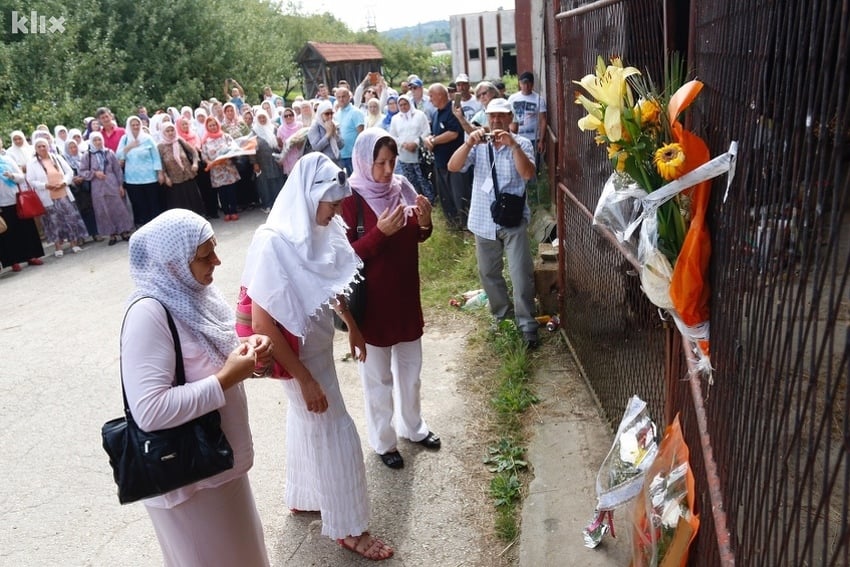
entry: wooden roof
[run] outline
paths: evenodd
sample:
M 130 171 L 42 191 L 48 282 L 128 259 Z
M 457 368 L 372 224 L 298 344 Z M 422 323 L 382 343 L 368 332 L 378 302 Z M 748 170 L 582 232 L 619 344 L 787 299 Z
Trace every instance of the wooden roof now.
M 379 49 L 375 45 L 365 44 L 325 43 L 309 41 L 298 57 L 298 61 L 302 59 L 308 49 L 313 51 L 329 63 L 348 61 L 357 61 L 382 60 L 383 57 Z

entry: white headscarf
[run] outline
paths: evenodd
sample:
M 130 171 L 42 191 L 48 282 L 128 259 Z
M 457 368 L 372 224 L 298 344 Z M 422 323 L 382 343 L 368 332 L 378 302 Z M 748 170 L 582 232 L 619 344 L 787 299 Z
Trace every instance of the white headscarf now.
M 367 203 L 378 217 L 387 209 L 392 210 L 400 204 L 405 205 L 405 219 L 414 214 L 417 193 L 414 187 L 403 175 L 393 174 L 392 180 L 387 183 L 380 183 L 374 180 L 372 173 L 375 145 L 383 138 L 392 138 L 386 131 L 379 127 L 365 129 L 357 138 L 352 151 L 353 172 L 350 181 L 354 190 L 365 199 Z
M 252 130 L 256 133 L 258 137 L 263 138 L 272 149 L 273 151 L 277 151 L 277 140 L 273 123 L 267 112 L 261 108 L 256 111 L 252 126 Z M 264 126 L 260 124 L 259 116 L 264 116 L 266 119 L 266 125 Z
M 19 167 L 25 167 L 34 154 L 34 150 L 28 142 L 26 137 L 21 130 L 16 130 L 11 132 L 10 139 L 19 136 L 24 140 L 21 146 L 16 146 L 13 140 L 6 150 L 6 155 L 12 158 Z
M 301 158 L 296 164 L 279 194 L 265 223 L 258 228 L 248 250 L 242 282 L 251 298 L 292 334 L 303 338 L 312 326 L 311 317 L 340 294 L 348 294 L 362 264 L 346 237 L 346 227 L 340 216 L 335 216 L 328 226 L 320 226 L 315 219 L 319 203 L 339 201 L 352 193 L 347 181 L 340 186 L 338 176 L 343 171 L 321 152 L 313 152 Z
M 135 115 L 130 115 L 125 122 L 125 133 L 128 143 L 137 140 L 140 144 L 148 138 L 151 138 L 151 135 L 145 132 L 143 126 L 143 121 Z M 132 132 L 131 122 L 138 121 L 140 124 L 140 128 L 138 137 L 134 136 Z M 150 122 L 153 123 L 153 117 Z
M 196 213 L 183 209 L 172 209 L 161 214 L 134 233 L 129 242 L 130 275 L 136 287 L 128 300 L 128 305 L 140 297 L 152 297 L 163 303 L 173 317 L 186 324 L 212 361 L 217 364 L 223 364 L 229 354 L 237 345 L 234 310 L 215 285 L 205 285 L 197 281 L 191 271 L 190 266 L 199 246 L 214 236 L 210 223 Z
M 328 120 L 325 119 L 323 115 L 325 112 L 333 110 L 332 103 L 328 100 L 324 100 L 320 102 L 315 111 L 315 119 L 323 129 L 327 132 L 327 123 L 333 121 L 333 116 Z M 340 152 L 337 140 L 337 135 L 330 137 L 329 142 L 329 146 L 331 149 L 334 159 L 339 159 Z

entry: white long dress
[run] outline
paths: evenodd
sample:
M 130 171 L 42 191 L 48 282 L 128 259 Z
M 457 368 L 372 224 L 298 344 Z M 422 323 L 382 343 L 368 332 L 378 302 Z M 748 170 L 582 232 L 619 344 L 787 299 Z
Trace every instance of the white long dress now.
M 300 347 L 299 358 L 323 388 L 328 402 L 328 411 L 319 414 L 308 411 L 298 384 L 294 379 L 282 381 L 289 400 L 287 416 L 286 478 L 285 501 L 288 508 L 304 511 L 320 511 L 323 523 L 322 534 L 335 539 L 360 534 L 367 529 L 370 512 L 362 448 L 356 427 L 346 408 L 341 394 L 333 357 L 333 341 L 334 331 L 331 309 L 325 305 L 312 322 L 312 326 Z

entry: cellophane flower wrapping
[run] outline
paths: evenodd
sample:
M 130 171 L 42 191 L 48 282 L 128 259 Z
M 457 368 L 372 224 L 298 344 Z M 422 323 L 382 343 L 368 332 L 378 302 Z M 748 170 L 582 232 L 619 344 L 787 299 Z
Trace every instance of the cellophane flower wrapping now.
M 619 242 L 623 244 L 632 254 L 637 255 L 638 249 L 637 234 L 628 234 L 628 229 L 640 217 L 642 210 L 641 199 L 648 194 L 638 183 L 627 174 L 615 171 L 609 177 L 604 186 L 593 216 L 593 224 L 604 227 L 613 233 Z
M 585 546 L 593 548 L 597 546 L 609 528 L 604 523 L 605 512 L 609 512 L 626 504 L 638 495 L 643 484 L 644 473 L 653 462 L 657 453 L 657 429 L 649 414 L 646 402 L 633 395 L 629 400 L 612 445 L 598 472 L 596 481 L 597 503 L 593 518 L 583 532 Z
M 694 512 L 694 478 L 689 462 L 689 449 L 683 438 L 678 414 L 665 432 L 654 461 L 646 471 L 642 490 L 635 501 L 633 514 L 632 567 L 686 567 L 689 547 L 699 529 L 699 518 Z

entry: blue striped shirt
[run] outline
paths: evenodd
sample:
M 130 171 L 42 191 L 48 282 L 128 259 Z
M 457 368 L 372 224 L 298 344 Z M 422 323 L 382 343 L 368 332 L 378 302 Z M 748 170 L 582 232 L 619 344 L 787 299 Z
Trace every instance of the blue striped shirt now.
M 495 240 L 498 226 L 492 219 L 489 206 L 495 199 L 488 148 L 488 144 L 479 144 L 470 150 L 462 170 L 466 171 L 474 162 L 474 178 L 467 227 L 472 233 L 480 237 Z M 511 148 L 506 145 L 499 148 L 494 148 L 495 170 L 500 192 L 521 195 L 525 192 L 526 182 L 520 175 L 515 165 Z M 523 137 L 512 134 L 522 150 L 531 162 L 535 162 L 534 150 L 530 141 Z M 526 220 L 530 220 L 530 210 L 526 202 L 524 213 Z

